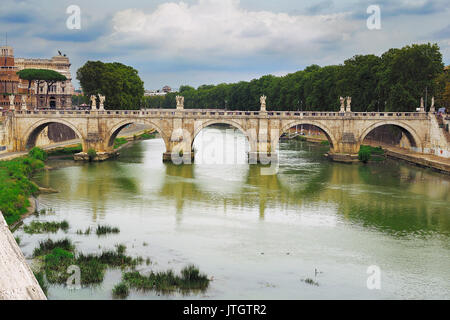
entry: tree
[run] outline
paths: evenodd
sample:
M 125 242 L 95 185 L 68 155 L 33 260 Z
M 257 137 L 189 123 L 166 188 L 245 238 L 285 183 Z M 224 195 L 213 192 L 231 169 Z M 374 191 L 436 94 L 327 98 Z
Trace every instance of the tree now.
M 443 107 L 449 109 L 450 109 L 450 70 L 447 69 L 446 71 L 439 76 L 436 80 L 436 84 L 439 89 L 438 92 L 439 92 L 437 96 L 436 97 L 436 103 L 437 107 Z
M 55 83 L 60 82 L 66 81 L 67 79 L 65 76 L 55 71 L 51 70 L 43 70 L 43 78 L 42 80 L 46 82 L 47 89 L 46 92 L 45 104 L 47 107 L 48 100 L 48 96 L 49 90 Z
M 42 69 L 23 69 L 17 73 L 20 79 L 27 80 L 28 84 L 27 94 L 30 95 L 30 88 L 33 81 L 37 82 L 36 83 L 36 96 L 38 92 L 41 82 L 47 82 L 47 87 L 46 98 L 45 102 L 47 105 L 48 94 L 49 88 L 57 82 L 68 80 L 64 75 L 52 70 Z
M 450 89 L 449 78 L 443 74 L 442 55 L 437 44 L 426 44 L 418 45 L 414 44 L 400 49 L 390 49 L 380 57 L 373 55 L 357 55 L 349 59 L 345 60 L 344 64 L 321 67 L 317 65 L 308 66 L 303 70 L 280 77 L 269 75 L 249 81 L 242 81 L 234 84 L 202 85 L 196 89 L 186 85 L 180 87 L 180 92 L 185 98 L 185 108 L 225 108 L 229 110 L 260 110 L 259 96 L 267 95 L 268 110 L 303 110 L 320 111 L 339 110 L 339 96 L 352 96 L 352 111 L 414 111 L 421 97 L 427 92 L 429 97 L 436 96 L 437 105 L 449 105 Z M 167 94 L 162 103 L 165 108 L 175 108 L 175 97 Z
M 106 109 L 139 109 L 143 103 L 144 89 L 144 84 L 138 75 L 138 71 L 131 67 L 118 63 L 104 63 L 100 61 L 89 61 L 77 71 L 77 77 L 83 90 L 87 96 L 101 94 L 106 96 Z
M 383 96 L 383 100 L 387 102 L 387 110 L 392 111 L 414 111 L 419 104 L 420 98 L 425 96 L 427 92 L 429 96 L 434 95 L 438 96 L 440 92 L 435 80 L 439 75 L 443 73 L 444 66 L 442 60 L 442 55 L 437 44 L 429 44 L 415 44 L 398 49 L 390 49 L 381 56 L 382 62 L 379 74 L 379 80 L 378 91 Z M 402 94 L 394 91 L 400 89 Z

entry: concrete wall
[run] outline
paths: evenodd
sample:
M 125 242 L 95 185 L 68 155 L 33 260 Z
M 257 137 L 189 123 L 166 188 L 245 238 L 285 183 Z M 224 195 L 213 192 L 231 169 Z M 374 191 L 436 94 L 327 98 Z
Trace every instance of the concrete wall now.
M 15 239 L 9 229 L 0 211 L 0 300 L 46 300 L 46 297 L 39 285 L 33 273 L 27 263 Z

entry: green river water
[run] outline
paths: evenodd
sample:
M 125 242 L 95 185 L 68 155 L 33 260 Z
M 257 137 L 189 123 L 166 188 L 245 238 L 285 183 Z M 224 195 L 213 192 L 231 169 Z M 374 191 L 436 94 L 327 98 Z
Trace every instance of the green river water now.
M 207 292 L 185 296 L 180 294 L 162 295 L 132 291 L 128 299 L 413 299 L 450 298 L 450 176 L 390 160 L 372 164 L 341 164 L 328 161 L 323 155 L 327 150 L 326 146 L 304 142 L 284 141 L 280 142 L 278 175 L 261 175 L 261 165 L 246 165 L 246 142 L 243 134 L 207 127 L 195 141 L 196 157 L 194 164 L 179 166 L 161 161 L 165 143 L 160 139 L 142 141 L 122 149 L 119 159 L 98 163 L 78 163 L 68 160 L 50 160 L 48 164 L 56 169 L 40 173 L 35 179 L 40 185 L 57 189 L 59 193 L 38 196 L 39 208 L 53 208 L 54 213 L 43 216 L 26 218 L 25 225 L 33 220 L 50 221 L 68 220 L 70 227 L 67 233 L 27 235 L 21 228 L 14 233 L 21 238 L 21 247 L 26 257 L 31 258 L 33 250 L 41 239 L 70 237 L 82 253 L 96 253 L 120 243 L 127 245 L 127 254 L 151 259 L 154 264 L 138 266 L 140 272 L 171 269 L 178 271 L 191 262 L 213 279 Z M 121 280 L 121 270 L 110 269 L 101 285 L 69 290 L 63 286 L 50 286 L 48 299 L 111 299 L 111 289 Z M 98 238 L 95 234 L 78 236 L 75 231 L 105 224 L 120 227 L 120 234 Z M 381 289 L 369 290 L 367 283 L 369 266 L 379 266 Z M 304 283 L 306 278 L 314 279 L 319 286 Z

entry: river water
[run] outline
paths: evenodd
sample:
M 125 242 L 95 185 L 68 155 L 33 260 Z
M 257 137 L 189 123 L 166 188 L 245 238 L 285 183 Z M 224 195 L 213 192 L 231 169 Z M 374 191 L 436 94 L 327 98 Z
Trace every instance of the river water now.
M 213 280 L 205 293 L 184 296 L 177 294 L 161 296 L 153 292 L 131 292 L 129 299 L 411 299 L 450 298 L 450 177 L 427 170 L 389 160 L 381 163 L 348 165 L 330 162 L 323 155 L 327 150 L 326 146 L 304 142 L 284 141 L 280 142 L 278 175 L 263 175 L 260 166 L 246 164 L 246 139 L 241 133 L 215 128 L 205 128 L 195 141 L 196 158 L 194 164 L 179 166 L 161 161 L 165 143 L 160 139 L 141 141 L 121 150 L 121 155 L 117 160 L 100 163 L 77 163 L 67 160 L 50 160 L 49 165 L 60 169 L 43 172 L 35 178 L 40 185 L 57 189 L 59 193 L 39 196 L 39 208 L 53 208 L 54 213 L 43 216 L 26 218 L 25 225 L 33 220 L 58 221 L 65 219 L 70 223 L 70 231 L 47 235 L 27 235 L 20 228 L 14 236 L 20 236 L 22 250 L 28 258 L 41 239 L 70 237 L 82 253 L 96 253 L 120 243 L 127 245 L 127 254 L 151 259 L 153 264 L 139 266 L 138 270 L 143 272 L 172 269 L 178 271 L 187 264 L 195 264 Z M 111 290 L 121 279 L 121 270 L 108 270 L 103 284 L 75 290 L 60 286 L 50 286 L 48 299 L 111 299 Z M 103 237 L 75 234 L 78 229 L 95 228 L 99 223 L 120 227 L 120 234 Z M 319 285 L 311 285 L 302 280 L 313 279 Z

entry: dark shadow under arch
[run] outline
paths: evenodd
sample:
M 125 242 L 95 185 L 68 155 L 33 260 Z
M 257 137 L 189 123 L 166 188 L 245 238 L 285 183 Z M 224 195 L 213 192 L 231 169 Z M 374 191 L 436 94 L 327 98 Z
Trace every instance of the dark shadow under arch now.
M 58 124 L 70 129 L 75 135 L 79 139 L 82 141 L 81 143 L 83 144 L 83 140 L 82 137 L 79 132 L 72 127 L 63 122 L 57 121 L 48 121 L 50 122 L 45 122 L 37 126 L 29 133 L 27 138 L 26 139 L 25 147 L 28 151 L 29 150 L 36 146 L 36 143 L 37 139 L 42 132 L 45 128 L 52 124 Z
M 392 123 L 387 123 L 383 124 L 378 124 L 366 130 L 361 137 L 361 144 L 363 144 L 366 139 L 371 138 L 378 142 L 395 145 L 397 143 L 398 143 L 401 137 L 396 135 L 396 132 L 403 133 L 407 138 L 412 148 L 420 148 L 420 142 L 411 129 L 405 128 L 404 126 Z M 389 126 L 394 128 L 397 130 L 388 130 Z M 386 137 L 391 139 L 386 141 Z M 392 131 L 390 136 L 389 131 Z M 377 133 L 379 133 L 377 138 Z
M 335 145 L 335 141 L 334 140 L 328 131 L 328 130 L 319 124 L 308 122 L 303 122 L 299 121 L 301 122 L 289 124 L 283 128 L 279 138 L 278 143 L 279 141 L 284 134 L 287 134 L 290 129 L 295 127 L 298 126 L 309 126 L 317 129 L 323 133 L 326 137 L 329 143 L 330 147 L 330 149 L 334 149 Z
M 136 124 L 146 125 L 157 131 L 163 140 L 166 149 L 167 151 L 167 142 L 162 132 L 157 126 L 152 123 L 143 122 L 135 121 L 126 121 L 118 126 L 118 127 L 111 129 L 115 131 L 110 134 L 108 142 L 108 147 L 113 147 L 115 140 L 119 134 L 123 129 L 129 125 Z

